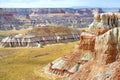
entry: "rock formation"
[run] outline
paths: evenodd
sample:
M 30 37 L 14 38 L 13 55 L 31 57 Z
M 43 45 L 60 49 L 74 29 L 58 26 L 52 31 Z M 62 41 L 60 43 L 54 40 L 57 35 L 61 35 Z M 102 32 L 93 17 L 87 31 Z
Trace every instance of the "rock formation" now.
M 47 65 L 44 69 L 45 72 L 47 73 L 51 73 L 57 75 L 59 75 L 63 77 L 63 80 L 120 80 L 120 41 L 120 25 L 119 19 L 120 21 L 119 13 L 100 13 L 102 14 L 97 14 L 94 16 L 94 20 L 92 24 L 90 24 L 89 29 L 91 29 L 87 31 L 83 31 L 80 37 L 80 41 L 78 44 L 77 48 L 76 48 L 68 54 L 64 55 L 66 56 L 61 57 Z
M 0 42 L 0 47 L 41 47 L 46 44 L 62 43 L 74 41 L 79 40 L 79 35 L 82 33 L 78 30 L 66 27 L 58 26 L 56 27 L 52 26 L 48 27 L 50 26 L 46 27 L 40 27 L 38 28 L 36 27 L 30 30 L 24 34 L 11 35 L 2 39 Z
M 60 35 L 56 36 L 58 35 L 54 36 L 56 35 L 52 36 L 39 36 L 29 35 L 25 35 L 23 36 L 19 34 L 20 35 L 10 36 L 9 36 L 5 38 L 0 41 L 0 48 L 3 47 L 41 47 L 46 44 L 47 44 L 62 43 L 67 42 L 79 40 L 79 34 L 72 34 L 64 35 Z
M 36 26 L 53 25 L 53 24 L 58 25 L 68 26 L 77 27 L 85 27 L 90 23 L 91 23 L 93 15 L 92 15 L 94 8 L 88 9 L 86 8 L 85 10 L 84 8 L 82 9 L 63 8 L 33 8 L 35 9 L 31 8 L 0 8 L 0 30 L 11 30 L 15 29 L 17 30 L 29 28 Z M 100 10 L 102 10 L 98 8 L 98 12 Z M 86 19 L 86 23 L 85 21 Z

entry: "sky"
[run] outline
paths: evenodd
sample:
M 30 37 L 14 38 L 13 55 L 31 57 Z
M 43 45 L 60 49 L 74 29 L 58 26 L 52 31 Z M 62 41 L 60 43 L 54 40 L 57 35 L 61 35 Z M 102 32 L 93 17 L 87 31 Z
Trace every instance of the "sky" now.
M 120 8 L 120 0 L 0 0 L 0 8 L 69 8 L 84 7 L 95 7 L 110 8 L 116 8 L 114 7 Z

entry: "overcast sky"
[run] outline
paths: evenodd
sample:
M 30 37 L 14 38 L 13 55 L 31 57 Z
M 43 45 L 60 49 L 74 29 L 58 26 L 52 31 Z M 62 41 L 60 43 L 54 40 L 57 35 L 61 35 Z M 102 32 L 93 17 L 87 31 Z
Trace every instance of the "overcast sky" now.
M 79 6 L 84 7 L 102 7 L 106 8 L 110 7 L 111 8 L 116 7 L 120 8 L 120 0 L 0 0 L 0 8 L 63 8 L 78 7 L 78 6 L 81 7 Z

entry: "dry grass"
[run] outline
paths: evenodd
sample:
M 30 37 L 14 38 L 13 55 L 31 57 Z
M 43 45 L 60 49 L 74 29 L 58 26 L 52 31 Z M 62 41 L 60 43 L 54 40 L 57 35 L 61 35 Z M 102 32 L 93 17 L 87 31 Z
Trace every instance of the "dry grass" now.
M 69 28 L 64 26 L 53 25 L 49 25 L 45 27 L 34 27 L 33 29 L 29 29 L 28 27 L 28 29 L 14 30 L 5 30 L 7 31 L 3 30 L 0 30 L 0 36 L 7 36 L 17 34 L 21 34 L 25 35 L 26 34 L 30 34 L 38 36 L 42 36 L 45 35 L 43 36 L 55 35 L 55 34 L 59 35 L 63 35 L 70 34 L 74 32 L 75 33 L 80 33 L 80 29 L 76 30 L 78 29 L 73 28 Z
M 83 30 L 87 30 L 88 32 L 89 28 L 77 28 L 77 29 L 82 31 Z
M 73 49 L 75 44 L 77 43 L 75 42 L 72 42 L 68 43 L 64 43 L 63 45 L 63 43 L 51 45 L 50 46 L 46 46 L 43 48 L 1 48 L 0 51 L 0 80 L 60 80 L 59 78 L 55 78 L 51 76 L 44 73 L 43 71 L 43 67 L 48 64 L 48 63 L 65 54 L 69 52 Z
M 22 29 L 20 30 L 11 30 L 3 31 L 5 30 L 0 30 L 0 36 L 7 36 L 15 34 L 23 34 L 23 35 L 27 33 L 29 30 L 30 29 Z
M 75 34 L 80 33 L 80 30 L 74 29 L 76 28 L 72 28 L 61 26 L 45 26 L 47 27 L 43 26 L 45 27 L 34 27 L 30 32 L 29 30 L 28 34 L 32 34 L 33 36 L 33 34 L 37 36 L 44 36 L 42 35 L 46 36 L 50 36 L 49 35 L 51 36 L 58 35 L 66 35 L 74 33 L 74 34 L 77 33 Z

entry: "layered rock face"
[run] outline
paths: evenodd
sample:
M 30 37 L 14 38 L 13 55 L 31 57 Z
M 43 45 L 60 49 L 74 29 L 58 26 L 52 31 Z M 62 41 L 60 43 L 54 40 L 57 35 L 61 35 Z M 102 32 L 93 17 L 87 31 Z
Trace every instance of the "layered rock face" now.
M 90 30 L 88 31 L 83 31 L 80 37 L 80 41 L 78 44 L 77 48 L 76 48 L 68 54 L 52 62 L 45 67 L 45 72 L 63 76 L 63 80 L 120 80 L 120 41 L 120 26 L 119 28 L 120 21 L 119 23 L 120 18 L 119 13 L 104 13 L 100 14 L 96 14 L 94 18 L 94 20 L 92 24 L 90 24 Z
M 45 26 L 43 27 L 35 27 L 32 29 L 25 31 L 25 33 L 21 34 L 13 35 L 13 34 L 0 40 L 0 48 L 3 47 L 42 47 L 44 45 L 48 44 L 63 43 L 74 41 L 79 40 L 79 35 L 82 33 L 78 30 L 66 27 L 60 26 L 54 27 L 56 26 Z
M 55 36 L 57 35 L 51 36 L 40 36 L 28 35 L 24 35 L 18 34 L 20 35 L 10 36 L 9 36 L 5 38 L 0 41 L 0 48 L 7 47 L 41 47 L 46 44 L 49 44 L 62 43 L 73 41 L 79 40 L 79 34 L 73 34 L 63 35 Z

